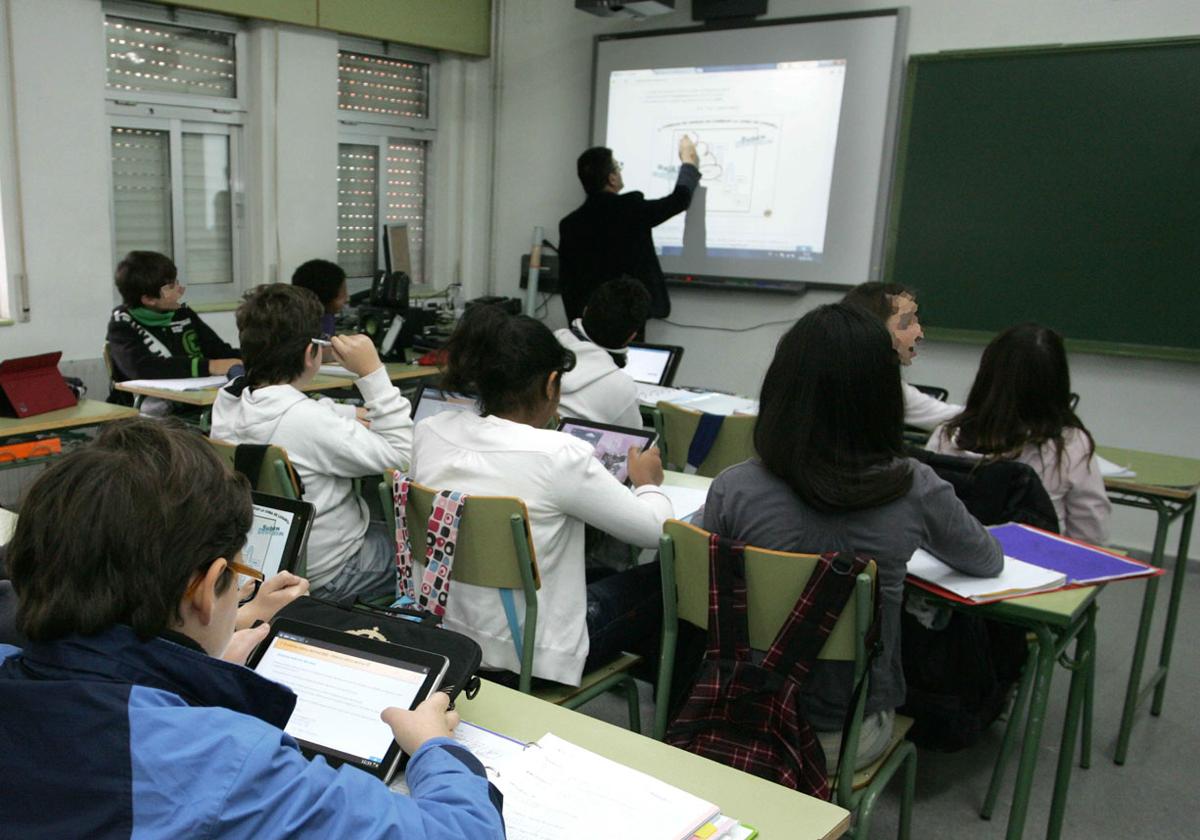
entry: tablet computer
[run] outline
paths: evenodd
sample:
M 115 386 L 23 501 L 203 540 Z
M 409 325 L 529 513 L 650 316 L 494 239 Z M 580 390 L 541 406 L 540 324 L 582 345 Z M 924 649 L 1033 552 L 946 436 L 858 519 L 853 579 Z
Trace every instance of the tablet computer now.
M 680 346 L 640 343 L 628 344 L 626 359 L 625 372 L 636 381 L 652 385 L 671 386 L 684 349 Z
M 393 774 L 402 754 L 390 727 L 380 719 L 380 713 L 388 707 L 413 708 L 439 687 L 449 662 L 445 656 L 286 619 L 276 619 L 266 640 L 257 648 L 247 664 L 259 674 L 289 687 L 297 696 L 297 704 L 284 730 L 297 741 L 306 756 L 323 755 L 332 765 L 351 764 L 387 782 Z
M 592 445 L 595 456 L 613 476 L 623 483 L 628 480 L 628 471 L 627 460 L 629 447 L 633 446 L 644 449 L 652 445 L 656 436 L 654 431 L 649 429 L 638 429 L 598 423 L 591 421 L 573 418 L 564 418 L 559 421 L 558 430 L 579 438 Z
M 243 563 L 262 572 L 266 579 L 282 571 L 296 571 L 303 553 L 314 516 L 314 507 L 311 503 L 262 493 L 252 491 L 253 519 L 243 552 Z
M 446 411 L 470 411 L 474 413 L 479 413 L 475 397 L 471 395 L 458 393 L 427 385 L 420 385 L 412 402 L 412 418 L 415 425 L 423 420 Z

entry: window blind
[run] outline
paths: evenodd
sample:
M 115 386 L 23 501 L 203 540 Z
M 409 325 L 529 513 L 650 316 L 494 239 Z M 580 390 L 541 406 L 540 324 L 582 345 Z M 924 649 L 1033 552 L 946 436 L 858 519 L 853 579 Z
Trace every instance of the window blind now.
M 429 117 L 429 66 L 421 63 L 341 51 L 339 55 L 338 82 L 338 108 L 342 110 L 394 119 L 425 119 Z
M 379 152 L 379 146 L 360 144 L 339 144 L 338 161 L 338 262 L 349 277 L 372 277 L 378 264 Z
M 182 136 L 183 218 L 186 275 L 184 282 L 191 285 L 233 282 L 233 244 L 230 182 L 229 175 L 230 160 L 229 137 L 225 135 L 183 132 Z
M 172 255 L 171 202 L 169 132 L 118 127 L 111 130 L 113 199 L 116 257 L 120 258 L 132 250 L 151 250 Z
M 391 140 L 388 145 L 386 173 L 384 216 L 386 224 L 402 223 L 407 224 L 413 282 L 423 282 L 426 187 L 426 156 L 428 144 L 423 141 Z
M 188 28 L 110 16 L 104 20 L 107 51 L 107 89 L 131 94 L 148 92 L 237 98 L 235 34 Z

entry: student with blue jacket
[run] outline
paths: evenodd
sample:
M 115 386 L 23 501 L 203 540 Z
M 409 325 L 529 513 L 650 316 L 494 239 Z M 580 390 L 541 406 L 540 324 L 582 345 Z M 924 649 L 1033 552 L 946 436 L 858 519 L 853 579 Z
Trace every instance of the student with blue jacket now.
M 141 419 L 110 426 L 95 443 L 57 461 L 31 488 L 5 560 L 19 598 L 18 627 L 29 643 L 25 650 L 0 645 L 0 834 L 17 837 L 225 837 L 503 838 L 499 793 L 488 783 L 481 763 L 448 736 L 458 719 L 439 692 L 412 711 L 390 708 L 382 714 L 410 759 L 406 775 L 412 798 L 392 792 L 376 778 L 348 765 L 333 770 L 321 757 L 309 762 L 283 729 L 297 702 L 293 692 L 238 664 L 265 635 L 265 625 L 235 634 L 241 552 L 252 519 L 249 489 L 243 479 L 227 470 L 201 437 L 179 425 Z

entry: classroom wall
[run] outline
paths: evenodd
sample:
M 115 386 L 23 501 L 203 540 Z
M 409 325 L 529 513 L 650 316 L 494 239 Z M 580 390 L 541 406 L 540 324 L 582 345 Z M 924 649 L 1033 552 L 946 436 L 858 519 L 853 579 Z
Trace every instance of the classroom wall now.
M 528 249 L 531 226 L 541 223 L 555 241 L 558 220 L 583 200 L 574 172 L 575 156 L 588 146 L 594 36 L 600 33 L 691 26 L 690 2 L 682 1 L 677 12 L 641 22 L 596 18 L 563 5 L 524 0 L 498 2 L 498 115 L 493 272 L 496 294 L 518 294 L 519 257 Z M 957 49 L 1200 35 L 1200 5 L 1193 0 L 909 0 L 909 53 Z M 1100 442 L 1200 457 L 1200 365 L 1074 354 L 1071 360 L 1074 389 L 1081 394 L 1081 414 Z M 812 307 L 838 299 L 837 293 L 815 292 L 799 297 L 700 290 L 673 290 L 673 323 L 735 329 L 782 320 L 786 322 L 744 332 L 723 332 L 652 322 L 647 331 L 649 340 L 680 344 L 687 349 L 676 381 L 753 393 L 786 326 Z M 909 379 L 949 387 L 952 399 L 964 399 L 977 366 L 981 347 L 927 341 Z M 872 0 L 817 2 L 810 0 L 771 0 L 769 18 L 878 8 Z M 1114 539 L 1121 544 L 1145 548 L 1154 530 L 1146 514 L 1118 509 L 1114 522 Z M 563 321 L 557 297 L 550 307 L 550 321 L 557 327 Z M 1030 301 L 1029 319 L 1038 318 L 1035 302 Z M 1080 301 L 1081 306 L 1104 306 L 1104 301 Z

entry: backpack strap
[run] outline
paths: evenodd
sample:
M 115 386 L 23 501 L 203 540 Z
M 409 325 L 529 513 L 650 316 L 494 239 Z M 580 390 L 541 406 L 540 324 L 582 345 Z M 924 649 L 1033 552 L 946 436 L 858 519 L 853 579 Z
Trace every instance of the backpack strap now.
M 457 491 L 441 490 L 436 495 L 426 529 L 426 545 L 425 568 L 420 592 L 417 597 L 417 607 L 440 617 L 445 614 L 459 527 L 467 495 Z
M 412 604 L 416 602 L 416 595 L 413 582 L 413 550 L 407 520 L 407 501 L 411 480 L 396 469 L 392 474 L 396 552 L 397 589 L 400 600 Z
M 707 457 L 714 445 L 724 420 L 724 416 L 706 413 L 702 413 L 695 431 L 690 442 L 686 459 L 685 472 L 694 474 Z
M 261 444 L 237 444 L 234 451 L 234 470 L 246 477 L 253 489 L 258 489 L 262 465 L 269 447 Z
M 799 682 L 803 681 L 853 593 L 857 575 L 866 568 L 866 561 L 849 552 L 822 554 L 810 578 L 762 663 L 763 668 Z
M 721 662 L 723 672 L 727 663 L 748 660 L 750 656 L 744 554 L 744 544 L 711 534 L 709 540 L 710 577 L 708 623 L 708 643 L 707 656 Z

